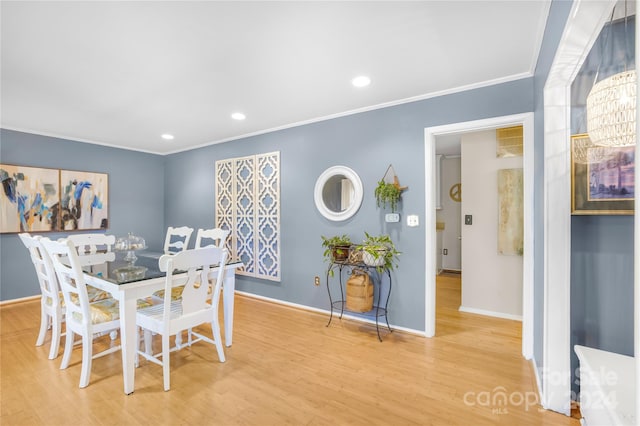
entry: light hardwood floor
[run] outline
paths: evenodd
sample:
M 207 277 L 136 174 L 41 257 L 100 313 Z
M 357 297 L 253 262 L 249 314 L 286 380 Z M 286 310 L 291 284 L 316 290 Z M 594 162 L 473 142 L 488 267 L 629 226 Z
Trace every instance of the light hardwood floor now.
M 284 425 L 494 425 L 579 425 L 579 420 L 544 410 L 534 402 L 537 394 L 532 368 L 521 356 L 521 323 L 458 312 L 460 293 L 459 277 L 444 275 L 437 279 L 437 337 L 429 339 L 401 332 L 385 333 L 382 342 L 378 341 L 374 327 L 354 321 L 334 320 L 328 328 L 326 315 L 294 309 L 237 295 L 233 346 L 226 349 L 227 363 L 219 363 L 213 346 L 201 343 L 171 355 L 171 391 L 163 392 L 161 368 L 144 360 L 136 371 L 136 392 L 128 396 L 122 392 L 121 359 L 119 352 L 94 360 L 90 386 L 79 390 L 81 350 L 77 347 L 68 370 L 59 370 L 61 358 L 47 361 L 49 339 L 43 347 L 35 347 L 39 321 L 38 302 L 29 302 L 3 306 L 0 310 L 1 332 L 0 421 L 1 425 Z M 100 338 L 98 346 L 109 345 L 109 338 Z

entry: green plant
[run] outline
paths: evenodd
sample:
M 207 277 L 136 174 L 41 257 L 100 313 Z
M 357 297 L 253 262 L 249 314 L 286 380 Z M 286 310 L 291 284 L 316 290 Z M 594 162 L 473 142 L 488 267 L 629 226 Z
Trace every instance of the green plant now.
M 331 262 L 336 258 L 344 258 L 348 257 L 349 249 L 352 244 L 352 242 L 349 236 L 343 234 L 338 236 L 329 237 L 321 236 L 322 240 L 322 245 L 325 249 L 323 255 L 327 261 Z
M 355 247 L 355 250 L 361 250 L 365 253 L 369 254 L 374 260 L 379 260 L 382 256 L 381 264 L 375 267 L 380 273 L 385 269 L 391 270 L 398 265 L 397 264 L 398 257 L 401 253 L 396 249 L 394 244 L 389 235 L 385 235 L 373 236 L 365 232 L 366 239 L 360 244 Z
M 390 207 L 392 212 L 396 211 L 398 201 L 400 200 L 402 190 L 396 185 L 392 183 L 387 183 L 383 180 L 380 180 L 375 190 L 375 195 L 378 207 L 386 208 L 388 203 Z

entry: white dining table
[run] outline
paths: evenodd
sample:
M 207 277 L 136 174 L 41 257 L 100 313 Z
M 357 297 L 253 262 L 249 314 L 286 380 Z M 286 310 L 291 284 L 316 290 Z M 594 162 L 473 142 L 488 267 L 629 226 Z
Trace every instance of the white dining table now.
M 85 279 L 88 284 L 108 292 L 119 302 L 120 325 L 121 331 L 121 346 L 123 370 L 124 388 L 125 394 L 132 394 L 135 389 L 135 357 L 139 342 L 136 321 L 137 300 L 148 297 L 156 291 L 164 288 L 165 282 L 165 277 L 144 278 L 133 282 L 119 283 L 104 278 L 105 272 L 96 265 L 89 271 L 85 271 Z M 225 265 L 225 273 L 223 281 L 223 306 L 225 341 L 225 346 L 229 347 L 232 345 L 235 283 L 235 275 L 236 269 L 243 267 L 242 262 L 233 262 Z M 183 284 L 180 279 L 180 275 L 174 275 L 173 287 Z M 210 278 L 216 278 L 218 268 L 212 268 L 210 272 Z

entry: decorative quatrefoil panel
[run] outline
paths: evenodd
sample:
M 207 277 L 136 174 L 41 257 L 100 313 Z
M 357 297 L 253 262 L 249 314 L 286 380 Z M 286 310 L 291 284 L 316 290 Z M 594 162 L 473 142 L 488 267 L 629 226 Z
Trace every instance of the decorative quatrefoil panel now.
M 255 277 L 280 281 L 280 194 L 279 151 L 251 156 L 216 161 L 216 226 L 231 231 L 227 244 L 232 260 L 244 262 L 245 268 L 238 273 Z

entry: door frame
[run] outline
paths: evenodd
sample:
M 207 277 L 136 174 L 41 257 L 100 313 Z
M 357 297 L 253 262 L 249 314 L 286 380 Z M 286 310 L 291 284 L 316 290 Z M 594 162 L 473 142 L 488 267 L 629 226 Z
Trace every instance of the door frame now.
M 541 402 L 544 407 L 570 416 L 571 404 L 570 288 L 571 232 L 571 186 L 570 147 L 571 125 L 570 115 L 571 101 L 571 85 L 603 27 L 609 19 L 616 0 L 593 1 L 585 0 L 574 0 L 568 18 L 544 87 L 544 286 L 542 367 L 540 379 L 542 383 Z
M 524 215 L 523 293 L 522 338 L 522 354 L 527 359 L 531 359 L 533 355 L 533 184 L 534 158 L 534 113 L 517 114 L 425 128 L 425 237 L 426 245 L 425 268 L 426 285 L 425 292 L 425 335 L 432 338 L 435 334 L 436 322 L 436 287 L 435 283 L 436 271 L 435 259 L 433 255 L 436 250 L 436 197 L 435 152 L 436 136 L 455 133 L 466 133 L 518 125 L 523 125 L 524 141 L 523 166 L 524 182 L 524 197 L 523 201 Z

